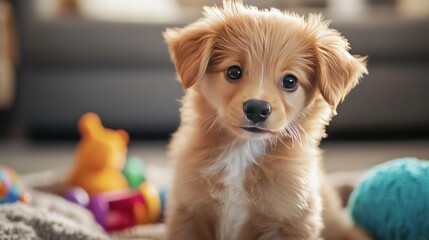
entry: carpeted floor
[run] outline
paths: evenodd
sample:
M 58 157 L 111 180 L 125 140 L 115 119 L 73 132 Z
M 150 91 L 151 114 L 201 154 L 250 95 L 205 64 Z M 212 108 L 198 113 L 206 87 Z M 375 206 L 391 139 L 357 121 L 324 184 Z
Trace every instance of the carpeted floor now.
M 429 140 L 417 140 L 415 141 L 342 141 L 326 142 L 322 146 L 325 152 L 325 165 L 328 172 L 354 170 L 367 168 L 379 163 L 395 158 L 409 156 L 425 159 L 429 159 Z M 0 143 L 0 162 L 9 165 L 22 174 L 57 168 L 68 168 L 73 163 L 75 142 L 47 143 L 39 143 L 20 141 L 4 141 Z M 138 142 L 132 141 L 129 148 L 129 155 L 141 157 L 146 161 L 148 166 L 159 168 L 168 169 L 169 163 L 166 154 L 166 142 Z

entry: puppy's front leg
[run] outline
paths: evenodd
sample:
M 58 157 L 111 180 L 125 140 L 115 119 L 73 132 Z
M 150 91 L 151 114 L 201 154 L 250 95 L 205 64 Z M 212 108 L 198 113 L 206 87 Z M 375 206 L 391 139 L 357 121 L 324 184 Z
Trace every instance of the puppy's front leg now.
M 323 219 L 324 219 L 325 227 L 322 234 L 325 239 L 330 240 L 371 240 L 371 238 L 362 230 L 353 225 L 351 221 L 343 208 L 338 194 L 329 182 L 325 175 L 323 175 L 322 180 L 323 184 L 322 185 L 321 192 L 324 204 Z
M 208 223 L 207 217 L 201 216 L 197 213 L 193 213 L 188 209 L 184 206 L 170 206 L 169 214 L 167 217 L 167 233 L 165 239 L 166 240 L 214 240 L 215 236 L 213 226 Z

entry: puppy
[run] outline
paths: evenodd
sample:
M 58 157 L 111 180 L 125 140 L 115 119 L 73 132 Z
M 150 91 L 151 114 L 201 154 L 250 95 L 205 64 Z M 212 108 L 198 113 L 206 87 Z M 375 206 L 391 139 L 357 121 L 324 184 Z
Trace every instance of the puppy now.
M 223 7 L 205 7 L 203 18 L 181 29 L 168 29 L 164 34 L 179 79 L 185 91 L 181 109 L 181 125 L 172 138 L 168 153 L 175 163 L 175 176 L 167 211 L 167 240 L 193 240 L 312 239 L 358 239 L 366 237 L 353 227 L 343 214 L 337 194 L 329 184 L 322 170 L 320 142 L 325 135 L 325 127 L 335 113 L 335 109 L 366 71 L 365 58 L 351 56 L 347 41 L 336 30 L 330 29 L 320 15 L 311 15 L 306 18 L 274 9 L 262 10 L 244 5 L 240 2 L 224 1 Z

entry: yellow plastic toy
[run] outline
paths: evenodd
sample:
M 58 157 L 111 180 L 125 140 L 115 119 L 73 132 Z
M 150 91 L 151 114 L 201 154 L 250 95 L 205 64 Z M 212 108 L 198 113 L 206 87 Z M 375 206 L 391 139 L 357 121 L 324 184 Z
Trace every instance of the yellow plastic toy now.
M 145 198 L 146 202 L 146 212 L 147 218 L 140 223 L 144 223 L 142 224 L 150 223 L 154 223 L 158 221 L 159 219 L 160 214 L 161 210 L 161 200 L 159 192 L 157 188 L 153 185 L 148 182 L 143 182 L 140 186 L 140 192 L 142 193 Z
M 121 172 L 126 161 L 127 149 L 127 145 L 129 138 L 127 133 L 123 130 L 115 130 L 104 128 L 99 117 L 94 113 L 87 113 L 80 118 L 79 125 L 79 130 L 81 134 L 81 139 L 77 146 L 75 164 L 73 169 L 69 177 L 68 182 L 71 186 L 78 186 L 86 190 L 89 195 L 110 191 L 128 188 L 128 184 L 126 179 Z

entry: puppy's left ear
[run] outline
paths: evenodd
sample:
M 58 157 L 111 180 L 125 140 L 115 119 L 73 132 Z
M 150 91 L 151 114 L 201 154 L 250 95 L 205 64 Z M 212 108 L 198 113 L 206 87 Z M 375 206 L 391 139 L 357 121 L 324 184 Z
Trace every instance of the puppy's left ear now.
M 197 81 L 201 79 L 206 71 L 213 45 L 214 40 L 213 35 L 209 30 L 209 25 L 202 22 L 197 22 L 181 29 L 167 29 L 163 34 L 164 37 L 168 45 L 171 57 L 174 64 L 183 88 L 187 89 L 194 85 Z
M 316 46 L 318 67 L 317 71 L 318 73 L 317 80 L 319 90 L 323 97 L 332 108 L 334 112 L 339 103 L 343 101 L 345 97 L 350 91 L 354 87 L 358 84 L 360 78 L 365 74 L 367 74 L 366 61 L 367 57 L 352 56 L 349 52 L 350 47 L 347 40 L 337 31 L 328 27 L 329 23 L 322 20 L 321 15 L 310 15 L 308 22 L 309 26 L 315 35 L 316 37 Z

